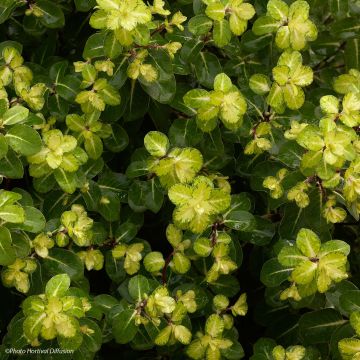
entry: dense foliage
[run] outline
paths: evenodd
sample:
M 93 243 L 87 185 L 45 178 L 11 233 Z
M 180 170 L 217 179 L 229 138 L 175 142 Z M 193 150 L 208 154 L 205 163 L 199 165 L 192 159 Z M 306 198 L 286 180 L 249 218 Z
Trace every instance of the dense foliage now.
M 179 359 L 234 360 L 243 358 L 261 360 L 360 359 L 360 230 L 360 0 L 38 0 L 0 0 L 0 183 L 1 359 Z

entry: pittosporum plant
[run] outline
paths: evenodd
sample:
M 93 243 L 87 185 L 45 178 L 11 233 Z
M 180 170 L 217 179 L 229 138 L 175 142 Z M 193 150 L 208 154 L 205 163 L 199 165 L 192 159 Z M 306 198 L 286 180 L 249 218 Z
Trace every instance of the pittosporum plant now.
M 276 360 L 360 359 L 360 248 L 359 244 L 360 188 L 360 2 L 356 0 L 1 0 L 0 5 L 0 301 L 0 359 L 52 358 L 82 360 L 119 358 L 123 359 Z

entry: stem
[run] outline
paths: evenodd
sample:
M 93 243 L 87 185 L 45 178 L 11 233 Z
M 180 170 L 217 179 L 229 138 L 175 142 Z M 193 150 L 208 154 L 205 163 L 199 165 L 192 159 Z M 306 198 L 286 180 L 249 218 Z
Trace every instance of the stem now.
M 163 285 L 166 284 L 167 280 L 167 276 L 166 275 L 167 269 L 172 258 L 174 254 L 174 251 L 172 251 L 168 256 L 165 261 L 164 268 L 163 266 L 162 273 L 162 283 Z
M 314 71 L 318 71 L 320 70 L 336 57 L 336 56 L 339 51 L 344 49 L 346 45 L 346 41 L 342 42 L 334 53 L 329 55 L 324 59 L 314 66 L 313 69 Z
M 217 231 L 219 224 L 218 222 L 217 222 L 212 225 L 211 240 L 211 241 L 213 248 L 216 244 L 217 240 Z
M 163 23 L 162 25 L 158 27 L 158 28 L 151 32 L 150 36 L 152 36 L 157 33 L 161 32 L 165 29 L 165 25 Z

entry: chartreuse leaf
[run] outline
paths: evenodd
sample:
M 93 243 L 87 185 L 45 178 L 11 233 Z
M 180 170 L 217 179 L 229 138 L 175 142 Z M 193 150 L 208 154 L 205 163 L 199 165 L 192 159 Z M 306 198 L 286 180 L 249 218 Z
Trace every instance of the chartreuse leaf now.
M 253 92 L 260 95 L 264 95 L 270 91 L 270 82 L 269 78 L 265 75 L 260 74 L 256 74 L 251 77 L 249 82 L 249 86 Z
M 291 266 L 293 268 L 289 279 L 292 283 L 291 287 L 286 290 L 282 293 L 282 298 L 293 297 L 298 300 L 303 296 L 308 296 L 314 294 L 317 290 L 321 293 L 328 291 L 333 282 L 337 283 L 348 277 L 346 270 L 347 256 L 349 253 L 349 247 L 345 242 L 337 240 L 332 240 L 321 244 L 319 237 L 314 232 L 309 229 L 302 228 L 298 233 L 296 240 L 296 245 L 285 245 L 280 251 L 278 255 L 278 260 L 281 265 L 285 267 Z
M 281 49 L 286 49 L 291 48 L 294 50 L 302 50 L 306 45 L 307 41 L 312 41 L 316 40 L 318 32 L 316 26 L 309 18 L 309 5 L 306 1 L 298 0 L 294 2 L 289 6 L 283 0 L 269 0 L 267 7 L 267 14 L 258 18 L 253 25 L 253 30 L 256 35 L 261 35 L 269 33 L 276 33 L 275 40 L 276 45 Z
M 218 21 L 215 21 L 214 25 L 213 34 L 215 44 L 219 47 L 223 47 L 229 43 L 231 39 L 232 35 L 229 23 L 227 20 L 222 20 Z
M 70 285 L 70 277 L 66 274 L 60 274 L 51 278 L 47 284 L 46 283 L 45 293 L 47 297 L 60 297 L 64 296 L 67 290 L 69 289 Z
M 360 141 L 359 0 L 197 0 L 193 1 L 135 0 L 2 0 L 0 6 L 1 31 L 6 41 L 0 42 L 0 237 L 1 301 L 5 312 L 0 321 L 5 358 L 20 357 L 22 350 L 41 359 L 43 350 L 60 349 L 70 351 L 58 357 L 88 360 L 121 352 L 123 358 L 226 359 L 277 360 L 360 359 L 360 300 L 358 284 L 358 222 L 360 215 Z M 257 325 L 246 328 L 251 322 L 234 317 L 245 316 L 249 308 Z M 275 339 L 259 338 L 260 332 Z
M 320 240 L 316 234 L 312 231 L 308 229 L 301 229 L 298 233 L 296 240 L 296 244 L 301 253 L 308 257 L 315 257 L 318 253 L 320 249 L 321 244 Z
M 25 214 L 24 210 L 21 206 L 17 205 L 5 205 L 0 207 L 0 219 L 4 220 L 5 222 L 14 223 L 23 223 L 25 220 Z
M 159 132 L 152 131 L 147 134 L 144 139 L 144 143 L 145 147 L 150 154 L 154 156 L 160 157 L 165 156 L 169 148 L 169 141 L 167 137 L 163 134 Z

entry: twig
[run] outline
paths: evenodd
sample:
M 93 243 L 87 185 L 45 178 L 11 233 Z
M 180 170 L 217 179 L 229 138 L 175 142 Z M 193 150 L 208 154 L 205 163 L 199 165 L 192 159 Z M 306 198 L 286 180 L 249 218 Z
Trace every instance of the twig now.
M 166 284 L 167 280 L 167 276 L 166 275 L 167 269 L 172 258 L 174 254 L 174 251 L 172 251 L 168 256 L 165 261 L 164 268 L 163 266 L 162 273 L 162 283 L 163 285 Z

